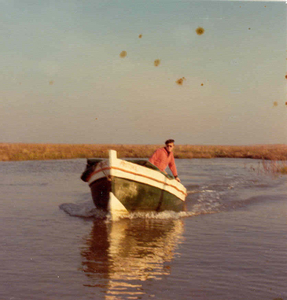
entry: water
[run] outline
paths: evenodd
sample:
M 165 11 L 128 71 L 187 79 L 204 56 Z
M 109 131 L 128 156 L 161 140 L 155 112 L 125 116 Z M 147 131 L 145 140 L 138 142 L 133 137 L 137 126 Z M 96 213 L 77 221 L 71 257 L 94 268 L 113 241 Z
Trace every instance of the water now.
M 112 222 L 96 210 L 92 203 L 89 187 L 79 179 L 85 165 L 85 159 L 71 160 L 11 162 L 0 162 L 0 300 L 26 300 L 131 299 L 246 299 L 250 300 L 287 299 L 287 242 L 286 238 L 287 194 L 286 176 L 275 177 L 262 171 L 259 161 L 243 159 L 176 160 L 181 180 L 188 190 L 187 212 L 177 213 L 170 212 L 138 214 Z

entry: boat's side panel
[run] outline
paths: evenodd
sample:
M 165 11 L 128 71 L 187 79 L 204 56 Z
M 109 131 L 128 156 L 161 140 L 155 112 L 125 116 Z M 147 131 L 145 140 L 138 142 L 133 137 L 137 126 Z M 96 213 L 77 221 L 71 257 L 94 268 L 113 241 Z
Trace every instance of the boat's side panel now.
M 172 194 L 166 191 L 141 183 L 132 181 L 122 178 L 113 177 L 108 179 L 105 177 L 93 182 L 90 186 L 93 200 L 96 207 L 105 211 L 116 210 L 120 208 L 110 206 L 114 205 L 115 201 L 111 202 L 111 194 L 120 201 L 121 205 L 120 210 L 124 210 L 123 207 L 129 212 L 136 211 L 162 211 L 167 210 L 178 211 L 182 211 L 184 206 L 184 202 Z
M 186 206 L 185 205 L 185 201 L 182 200 L 170 193 L 166 191 L 164 191 L 163 194 L 163 198 L 159 208 L 158 211 L 164 211 L 169 210 L 177 212 L 185 210 Z
M 133 181 L 123 178 L 113 177 L 112 182 L 112 191 L 117 198 L 118 198 L 128 211 L 159 211 L 168 210 L 179 211 L 183 210 L 184 202 L 172 194 L 168 192 L 152 186 L 138 182 Z

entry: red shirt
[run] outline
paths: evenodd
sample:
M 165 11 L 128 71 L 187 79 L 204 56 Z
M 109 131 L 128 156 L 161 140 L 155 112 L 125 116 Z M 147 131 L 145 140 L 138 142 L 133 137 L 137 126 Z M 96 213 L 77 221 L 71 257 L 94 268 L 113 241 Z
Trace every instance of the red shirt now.
M 160 148 L 155 151 L 149 160 L 149 162 L 150 162 L 160 169 L 163 173 L 168 165 L 169 167 L 172 172 L 174 176 L 177 176 L 177 171 L 174 159 L 174 156 L 172 152 L 169 153 L 166 149 L 165 147 L 161 148 Z

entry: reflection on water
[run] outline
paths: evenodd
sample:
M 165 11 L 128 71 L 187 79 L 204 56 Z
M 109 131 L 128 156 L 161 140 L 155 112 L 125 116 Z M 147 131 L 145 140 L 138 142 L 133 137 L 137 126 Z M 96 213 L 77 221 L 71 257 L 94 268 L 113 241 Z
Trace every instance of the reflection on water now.
M 86 238 L 85 245 L 81 251 L 82 259 L 82 270 L 88 278 L 88 282 L 85 286 L 100 288 L 105 295 L 105 299 L 137 299 L 145 294 L 143 284 L 147 280 L 160 280 L 165 275 L 170 275 L 170 266 L 167 264 L 174 258 L 177 244 L 181 241 L 183 230 L 183 224 L 182 220 L 169 220 L 137 219 L 134 220 L 124 219 L 117 222 L 107 222 L 100 220 L 95 220 L 90 235 Z

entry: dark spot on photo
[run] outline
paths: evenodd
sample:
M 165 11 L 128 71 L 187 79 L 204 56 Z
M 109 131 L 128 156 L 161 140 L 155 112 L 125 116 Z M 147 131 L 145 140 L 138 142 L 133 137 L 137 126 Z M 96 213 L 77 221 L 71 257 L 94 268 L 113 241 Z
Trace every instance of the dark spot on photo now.
M 204 28 L 200 27 L 199 26 L 196 30 L 196 32 L 198 35 L 202 35 L 205 31 Z
M 121 57 L 123 58 L 127 56 L 127 52 L 126 51 L 122 51 L 120 54 L 120 58 Z
M 157 58 L 154 62 L 154 66 L 159 66 L 160 62 L 159 58 L 158 60 Z

